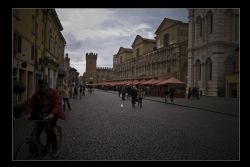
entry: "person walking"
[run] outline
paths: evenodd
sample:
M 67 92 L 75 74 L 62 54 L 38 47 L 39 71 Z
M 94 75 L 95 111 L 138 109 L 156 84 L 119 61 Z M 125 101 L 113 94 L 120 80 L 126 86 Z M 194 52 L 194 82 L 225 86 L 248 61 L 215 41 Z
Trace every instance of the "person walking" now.
M 64 88 L 62 92 L 63 100 L 63 108 L 65 111 L 66 105 L 67 102 L 68 110 L 71 110 L 71 107 L 69 101 L 69 91 L 70 91 L 67 85 L 64 85 Z
M 74 96 L 73 97 L 74 99 L 78 97 L 78 91 L 77 86 L 74 86 Z
M 200 94 L 199 89 L 200 88 L 196 87 L 196 94 L 197 100 L 199 100 L 199 96 Z
M 138 101 L 138 106 L 141 107 L 142 107 L 142 100 L 144 97 L 145 93 L 142 87 L 139 87 L 137 95 Z
M 191 98 L 193 101 L 194 97 L 195 99 L 196 93 L 195 87 L 192 88 Z
M 164 90 L 165 103 L 167 103 L 167 100 L 169 92 L 168 85 L 166 85 L 164 89 Z
M 191 86 L 190 88 L 189 86 L 188 93 L 188 99 L 190 99 L 192 94 Z
M 127 86 L 127 99 L 130 100 L 131 94 L 131 87 L 129 86 Z
M 170 101 L 173 102 L 175 90 L 172 86 L 169 91 L 170 97 Z
M 85 96 L 85 84 L 84 86 L 83 84 L 82 89 L 83 96 Z
M 122 100 L 125 100 L 126 92 L 125 86 L 122 86 L 121 91 L 122 96 Z
M 118 95 L 120 98 L 121 92 L 121 86 L 118 86 Z
M 82 93 L 83 89 L 81 84 L 79 88 L 79 92 L 80 100 L 82 97 Z
M 135 108 L 136 101 L 137 97 L 137 90 L 135 86 L 133 86 L 131 90 L 131 97 L 132 107 Z

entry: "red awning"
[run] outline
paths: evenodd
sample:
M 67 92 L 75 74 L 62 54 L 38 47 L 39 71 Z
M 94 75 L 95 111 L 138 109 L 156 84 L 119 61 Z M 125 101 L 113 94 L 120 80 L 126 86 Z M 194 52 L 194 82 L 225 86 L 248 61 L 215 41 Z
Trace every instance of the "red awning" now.
M 153 78 L 149 80 L 142 83 L 140 84 L 143 85 L 153 85 L 151 84 L 157 80 L 155 79 L 153 79 Z
M 129 82 L 127 81 L 122 81 L 117 83 L 115 84 L 120 86 L 121 85 L 125 85 Z
M 137 80 L 134 80 L 133 83 L 133 85 L 135 85 L 139 83 L 141 81 Z
M 147 80 L 144 79 L 140 81 L 139 80 L 136 84 L 135 82 L 135 85 L 139 85 Z
M 151 82 L 154 86 L 155 85 L 165 80 L 164 78 L 160 78 L 156 80 Z
M 185 84 L 185 83 L 173 77 L 172 77 L 167 80 L 165 80 L 155 85 L 161 85 L 174 84 Z

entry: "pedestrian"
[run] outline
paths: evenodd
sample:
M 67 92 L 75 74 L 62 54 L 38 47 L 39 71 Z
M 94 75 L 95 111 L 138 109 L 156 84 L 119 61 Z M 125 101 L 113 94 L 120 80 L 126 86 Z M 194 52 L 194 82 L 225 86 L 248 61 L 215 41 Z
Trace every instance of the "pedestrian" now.
M 118 86 L 118 94 L 119 98 L 121 94 L 121 88 L 122 87 Z
M 81 85 L 80 84 L 79 90 L 80 100 L 82 97 L 82 93 L 83 89 Z
M 169 91 L 170 97 L 170 101 L 173 102 L 175 90 L 172 86 Z
M 145 93 L 142 87 L 139 87 L 137 94 L 138 104 L 139 107 L 142 107 L 142 100 L 144 97 Z
M 128 94 L 128 98 L 130 101 L 131 93 L 131 87 L 129 85 L 127 90 Z
M 74 86 L 74 94 L 73 98 L 77 98 L 78 96 L 78 91 L 77 86 Z
M 62 92 L 63 100 L 63 108 L 65 111 L 66 105 L 67 102 L 68 110 L 71 110 L 71 107 L 69 101 L 69 91 L 70 91 L 67 85 L 64 85 L 64 88 Z
M 131 90 L 131 97 L 132 107 L 135 108 L 136 101 L 137 97 L 137 90 L 135 86 L 133 86 Z
M 71 86 L 71 98 L 74 98 L 74 86 Z
M 196 91 L 197 93 L 196 94 L 197 100 L 199 100 L 199 96 L 200 92 L 199 93 L 199 88 L 197 86 Z
M 196 93 L 195 87 L 192 88 L 191 98 L 193 101 L 194 97 L 195 99 Z
M 189 86 L 188 93 L 188 99 L 190 99 L 192 94 L 191 86 L 190 88 Z
M 164 90 L 165 103 L 167 103 L 168 94 L 169 92 L 168 85 L 166 85 L 164 89 Z
M 82 89 L 83 96 L 85 96 L 85 84 L 84 86 L 83 84 Z
M 121 91 L 122 96 L 122 100 L 125 100 L 126 92 L 126 90 L 124 86 L 122 86 Z

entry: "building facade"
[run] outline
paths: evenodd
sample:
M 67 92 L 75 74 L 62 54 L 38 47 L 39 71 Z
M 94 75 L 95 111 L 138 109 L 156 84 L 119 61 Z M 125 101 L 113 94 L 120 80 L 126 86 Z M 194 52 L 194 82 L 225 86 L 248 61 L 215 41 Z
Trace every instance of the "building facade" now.
M 229 88 L 236 90 L 236 94 L 238 94 L 239 80 L 236 73 L 240 70 L 235 69 L 235 64 L 237 64 L 239 56 L 238 52 L 239 48 L 239 9 L 188 9 L 189 13 L 189 27 L 188 50 L 188 76 L 187 89 L 190 87 L 198 87 L 203 95 L 212 96 L 223 96 L 232 91 Z M 230 86 L 228 80 L 233 74 L 233 78 L 235 86 Z
M 188 33 L 188 24 L 180 21 L 174 20 L 168 18 L 164 18 L 164 19 L 157 29 L 155 33 L 156 35 L 155 39 L 150 39 L 144 38 L 139 35 L 137 35 L 132 45 L 132 48 L 125 48 L 121 47 L 116 55 L 113 56 L 113 70 L 114 80 L 126 80 L 160 78 L 169 78 L 173 76 L 182 81 L 186 82 L 187 66 L 187 55 Z
M 112 80 L 112 75 L 113 71 L 112 68 L 104 67 L 97 67 L 96 72 L 96 83 L 99 83 L 108 81 Z
M 26 101 L 35 91 L 38 79 L 45 78 L 49 83 L 51 87 L 55 88 L 57 84 L 58 73 L 59 67 L 59 59 L 64 53 L 64 47 L 66 42 L 61 33 L 62 29 L 63 29 L 56 13 L 55 9 L 13 9 L 13 72 L 13 76 L 16 80 L 20 81 L 25 84 L 26 88 L 24 92 L 17 97 L 17 103 Z
M 86 71 L 83 76 L 86 84 L 93 84 L 110 80 L 112 79 L 112 68 L 104 67 L 97 67 L 96 65 L 97 57 L 97 53 L 86 53 Z
M 61 43 L 64 43 L 64 38 L 62 38 L 61 32 L 63 28 L 57 15 L 56 11 L 48 9 L 49 10 L 44 10 L 45 16 L 44 14 L 45 20 L 44 20 L 45 38 L 45 53 L 44 57 L 45 61 L 45 68 L 44 77 L 48 82 L 50 87 L 55 88 L 57 87 L 58 73 L 60 68 L 59 59 L 61 59 L 60 56 L 62 56 L 60 49 L 63 49 L 63 54 L 64 52 L 64 46 L 61 45 Z M 62 46 L 62 48 L 59 47 Z
M 73 85 L 79 85 L 79 72 L 77 72 L 77 70 L 75 68 L 71 67 L 69 67 L 69 83 L 68 84 L 72 86 Z
M 65 48 L 66 42 L 61 32 L 60 32 L 58 40 L 58 51 L 59 63 L 58 76 L 57 85 L 59 86 L 63 86 L 63 84 L 66 84 L 66 73 L 64 58 L 65 52 Z
M 69 86 L 80 84 L 79 81 L 79 72 L 76 72 L 78 71 L 74 68 L 70 66 L 70 59 L 68 54 L 67 52 L 64 58 L 64 67 L 63 65 L 64 73 L 65 74 L 63 80 L 63 84 L 65 84 Z

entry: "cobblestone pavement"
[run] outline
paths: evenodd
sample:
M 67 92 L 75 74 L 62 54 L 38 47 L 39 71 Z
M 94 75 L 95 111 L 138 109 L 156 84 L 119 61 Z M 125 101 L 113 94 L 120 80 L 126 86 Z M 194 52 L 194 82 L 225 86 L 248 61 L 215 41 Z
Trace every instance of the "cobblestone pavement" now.
M 239 98 L 221 97 L 216 97 L 200 96 L 199 100 L 198 101 L 195 97 L 193 100 L 185 98 L 174 98 L 174 100 L 172 103 L 168 97 L 168 103 L 171 104 L 176 105 L 183 106 L 200 109 L 206 110 L 214 112 L 236 116 L 239 116 Z M 164 97 L 148 96 L 148 94 L 145 98 L 145 100 L 150 100 L 164 103 L 165 101 Z M 109 93 L 118 94 L 116 91 L 108 91 Z
M 116 94 L 96 90 L 92 95 L 87 92 L 85 96 L 80 99 L 71 99 L 72 111 L 66 110 L 67 120 L 65 121 L 59 120 L 58 124 L 63 128 L 63 144 L 56 159 L 61 160 L 239 160 L 239 118 L 234 116 L 220 114 L 212 112 L 203 111 L 203 110 L 156 102 L 157 101 L 143 100 L 143 108 L 132 108 L 129 100 L 122 101 Z M 15 150 L 17 145 L 21 143 L 31 132 L 32 123 L 27 123 L 18 118 L 14 132 L 13 145 Z M 123 103 L 123 108 L 120 107 Z

